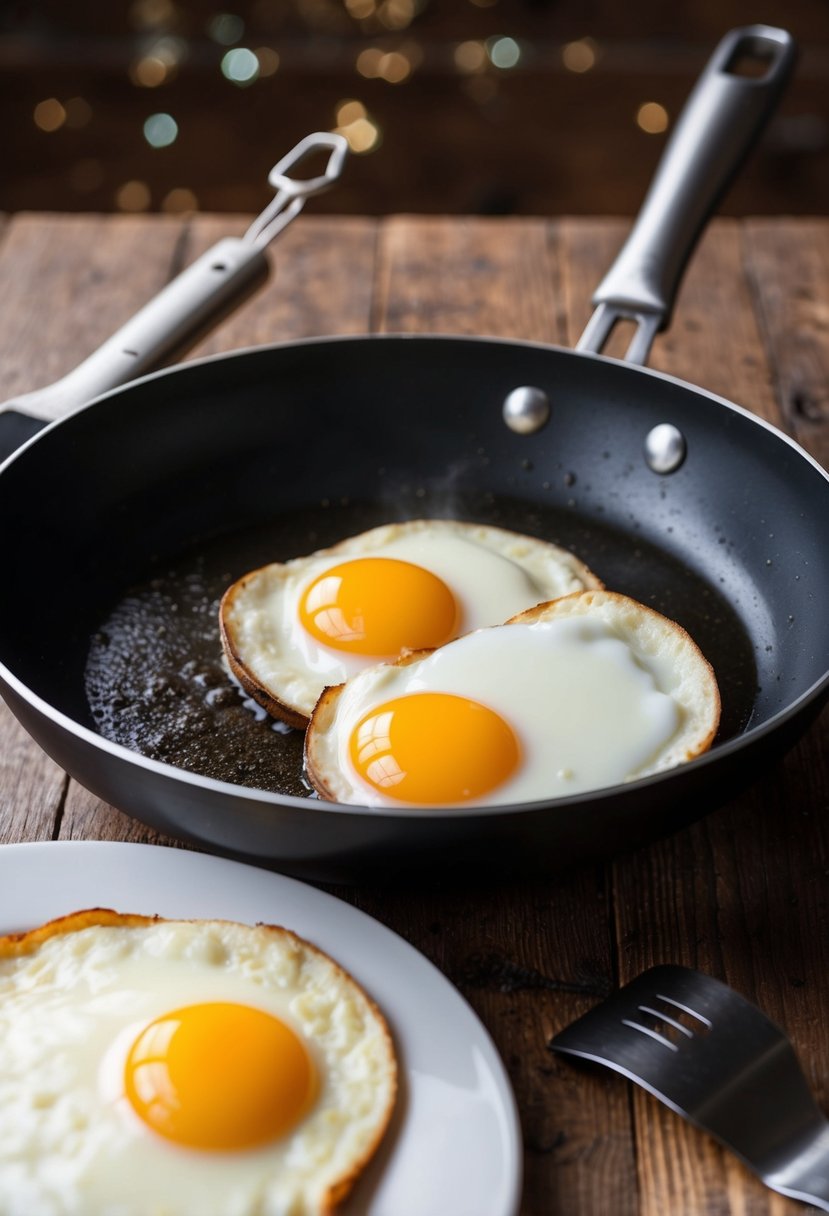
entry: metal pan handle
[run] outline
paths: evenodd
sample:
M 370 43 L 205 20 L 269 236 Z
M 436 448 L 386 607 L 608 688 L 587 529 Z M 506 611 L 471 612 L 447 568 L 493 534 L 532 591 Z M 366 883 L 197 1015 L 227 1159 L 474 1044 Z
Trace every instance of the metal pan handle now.
M 348 144 L 340 134 L 323 132 L 307 136 L 271 170 L 269 181 L 277 195 L 241 238 L 224 238 L 196 260 L 75 369 L 55 383 L 7 402 L 5 406 L 35 418 L 56 419 L 107 391 L 140 376 L 171 357 L 212 326 L 251 293 L 269 272 L 265 246 L 299 214 L 307 198 L 330 188 L 341 174 Z M 318 151 L 328 153 L 323 174 L 305 181 L 288 175 L 303 162 Z M 27 436 L 25 418 L 19 425 L 23 435 Z M 28 433 L 38 430 L 33 424 Z
M 797 55 L 794 40 L 786 31 L 761 24 L 733 30 L 721 40 L 687 101 L 664 152 L 647 195 L 629 237 L 592 298 L 596 308 L 576 348 L 596 354 L 602 350 L 615 323 L 622 318 L 635 321 L 638 327 L 625 357 L 630 362 L 645 364 L 655 335 L 668 325 L 674 300 L 686 263 L 706 222 L 776 106 L 791 73 Z M 747 61 L 765 68 L 761 76 L 741 75 L 737 69 Z

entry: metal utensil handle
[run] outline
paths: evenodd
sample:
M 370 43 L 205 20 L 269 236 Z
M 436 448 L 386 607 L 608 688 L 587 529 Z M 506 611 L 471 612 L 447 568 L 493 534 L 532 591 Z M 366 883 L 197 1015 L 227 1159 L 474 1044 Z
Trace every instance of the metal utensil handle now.
M 637 321 L 640 329 L 626 358 L 644 364 L 655 333 L 667 326 L 682 273 L 704 225 L 771 114 L 789 78 L 796 56 L 795 42 L 786 31 L 758 24 L 730 31 L 718 45 L 680 115 L 633 228 L 618 256 L 592 297 L 597 309 L 576 348 L 599 353 L 616 321 L 622 316 Z M 768 63 L 762 76 L 742 76 L 734 70 L 742 58 Z
M 215 245 L 187 268 L 84 361 L 60 380 L 10 401 L 7 405 L 36 416 L 55 419 L 111 389 L 136 378 L 160 364 L 197 332 L 202 331 L 232 303 L 237 303 L 267 275 L 267 259 L 264 251 L 238 238 L 226 238 Z
M 217 321 L 249 294 L 268 273 L 266 245 L 294 219 L 308 198 L 330 188 L 341 174 L 348 145 L 342 136 L 331 133 L 316 133 L 305 138 L 271 170 L 269 181 L 278 191 L 274 199 L 241 238 L 224 238 L 197 259 L 75 369 L 55 383 L 5 403 L 39 417 L 55 419 L 99 395 L 151 370 Z M 287 176 L 288 171 L 318 151 L 329 153 L 324 173 L 307 181 Z

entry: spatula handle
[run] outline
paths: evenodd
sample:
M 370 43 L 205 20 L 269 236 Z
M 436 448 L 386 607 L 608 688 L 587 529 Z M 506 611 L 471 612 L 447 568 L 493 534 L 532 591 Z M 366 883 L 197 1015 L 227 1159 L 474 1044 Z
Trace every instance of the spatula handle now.
M 148 372 L 187 347 L 256 288 L 269 272 L 264 248 L 300 213 L 307 199 L 330 188 L 340 177 L 348 146 L 342 134 L 320 131 L 304 138 L 272 168 L 268 181 L 277 194 L 241 238 L 229 237 L 221 240 L 182 272 L 88 358 L 59 381 L 4 403 L 0 410 L 14 409 L 18 415 L 27 414 L 35 420 L 54 420 L 97 397 Z M 326 158 L 323 172 L 309 179 L 296 176 L 295 171 L 309 159 L 322 153 Z M 25 421 L 14 429 L 25 429 Z
M 106 392 L 151 370 L 206 330 L 215 319 L 255 288 L 268 273 L 267 257 L 263 250 L 240 238 L 224 238 L 188 267 L 86 359 L 61 379 L 43 388 L 18 397 L 8 404 L 40 418 L 54 419 Z

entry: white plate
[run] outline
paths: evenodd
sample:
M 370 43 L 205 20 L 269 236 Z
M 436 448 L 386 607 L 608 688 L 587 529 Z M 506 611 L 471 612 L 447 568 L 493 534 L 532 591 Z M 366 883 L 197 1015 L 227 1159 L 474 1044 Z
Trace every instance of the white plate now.
M 500 1058 L 478 1017 L 439 971 L 403 939 L 352 906 L 300 882 L 250 866 L 189 851 L 155 846 L 97 842 L 53 842 L 0 846 L 0 933 L 19 931 L 84 907 L 103 906 L 126 912 L 188 918 L 227 918 L 247 923 L 266 922 L 287 926 L 331 954 L 361 983 L 382 1009 L 392 1029 L 401 1064 L 401 1092 L 397 1110 L 383 1148 L 342 1211 L 350 1216 L 517 1216 L 521 1189 L 520 1133 L 514 1098 Z

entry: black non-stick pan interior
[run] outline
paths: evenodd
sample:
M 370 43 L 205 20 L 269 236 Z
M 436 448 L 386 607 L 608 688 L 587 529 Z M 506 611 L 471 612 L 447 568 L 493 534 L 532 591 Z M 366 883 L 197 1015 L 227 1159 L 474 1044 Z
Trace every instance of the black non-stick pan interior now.
M 703 393 L 655 374 L 604 359 L 536 346 L 474 339 L 366 338 L 300 343 L 192 365 L 133 384 L 41 436 L 0 478 L 0 512 L 8 522 L 3 540 L 5 593 L 0 604 L 0 659 L 44 701 L 81 723 L 166 761 L 240 784 L 302 795 L 301 738 L 256 719 L 221 671 L 215 607 L 224 585 L 255 565 L 299 555 L 382 522 L 415 517 L 460 518 L 499 524 L 571 547 L 613 589 L 629 594 L 684 624 L 715 667 L 724 701 L 719 746 L 795 704 L 823 675 L 829 650 L 829 619 L 820 609 L 829 594 L 829 494 L 825 475 L 777 433 Z M 502 421 L 505 394 L 521 383 L 540 386 L 553 402 L 551 420 L 537 436 L 514 435 Z M 688 459 L 670 476 L 655 475 L 642 458 L 644 438 L 653 425 L 669 421 L 688 439 Z

